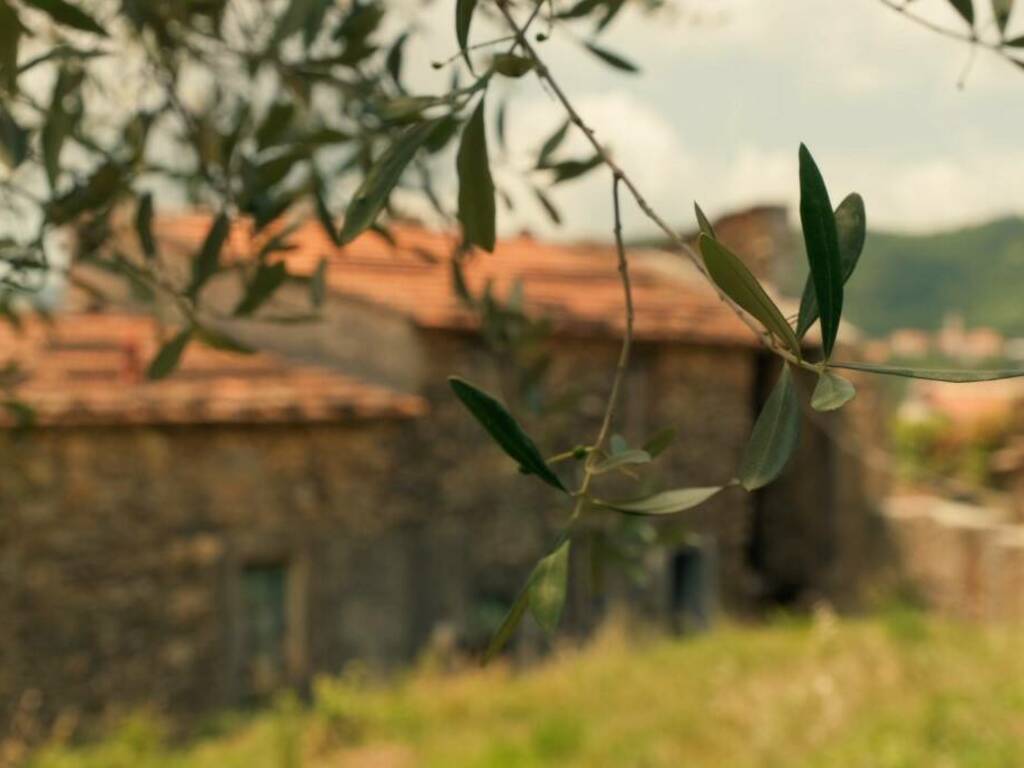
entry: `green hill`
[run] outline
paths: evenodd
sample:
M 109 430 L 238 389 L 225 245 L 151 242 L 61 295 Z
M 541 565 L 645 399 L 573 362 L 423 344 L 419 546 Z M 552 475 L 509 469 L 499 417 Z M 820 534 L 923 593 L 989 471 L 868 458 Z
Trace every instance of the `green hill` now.
M 914 235 L 870 232 L 858 269 L 846 288 L 845 315 L 868 334 L 878 335 L 899 327 L 937 329 L 947 311 L 961 311 L 969 326 L 988 325 L 1014 336 L 1024 335 L 1024 218 L 1016 217 L 996 220 L 982 225 L 927 235 Z M 798 296 L 806 271 L 802 254 L 794 268 L 780 268 L 779 280 L 783 289 Z

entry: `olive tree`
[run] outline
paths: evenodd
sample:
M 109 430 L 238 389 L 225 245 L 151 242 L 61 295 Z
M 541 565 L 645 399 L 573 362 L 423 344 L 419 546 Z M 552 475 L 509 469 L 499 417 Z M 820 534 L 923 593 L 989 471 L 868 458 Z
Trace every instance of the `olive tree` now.
M 676 230 L 647 201 L 628 169 L 619 165 L 544 59 L 544 43 L 554 35 L 566 35 L 611 68 L 635 72 L 628 55 L 607 49 L 600 38 L 627 4 L 621 0 L 452 0 L 451 48 L 426 61 L 407 61 L 407 45 L 420 32 L 381 0 L 0 0 L 0 243 L 4 301 L 39 290 L 49 274 L 70 269 L 50 258 L 52 232 L 70 226 L 77 232 L 75 257 L 125 277 L 143 292 L 173 301 L 182 324 L 170 334 L 148 369 L 153 378 L 170 374 L 190 341 L 231 346 L 232 340 L 204 325 L 203 289 L 215 275 L 241 269 L 247 288 L 231 315 L 251 315 L 292 278 L 279 254 L 287 248 L 287 222 L 312 210 L 330 239 L 341 247 L 371 228 L 386 237 L 398 190 L 424 201 L 463 235 L 453 258 L 455 290 L 480 310 L 502 317 L 488 297 L 473 297 L 460 277 L 462 259 L 495 249 L 498 201 L 508 194 L 495 184 L 489 135 L 504 142 L 506 107 L 488 107 L 497 80 L 530 78 L 555 97 L 565 121 L 537 150 L 525 186 L 554 220 L 560 219 L 547 188 L 592 172 L 608 176 L 608 218 L 621 276 L 625 332 L 598 433 L 547 459 L 502 402 L 466 380 L 451 377 L 452 392 L 521 470 L 562 498 L 567 513 L 561 532 L 531 573 L 487 652 L 498 652 L 528 610 L 547 631 L 557 627 L 565 600 L 569 552 L 581 521 L 597 509 L 632 516 L 669 516 L 698 506 L 725 486 L 678 488 L 639 498 L 606 499 L 595 494 L 595 478 L 655 461 L 673 436 L 668 430 L 635 447 L 613 435 L 616 407 L 631 354 L 633 310 L 628 251 L 622 236 L 621 201 L 627 195 L 783 365 L 755 425 L 731 483 L 753 492 L 779 477 L 798 442 L 801 404 L 791 371 L 802 368 L 818 378 L 809 405 L 820 412 L 839 409 L 856 395 L 843 370 L 964 382 L 1023 375 L 1018 371 L 935 371 L 885 367 L 832 357 L 844 304 L 844 285 L 857 267 L 866 236 L 865 202 L 855 192 L 836 200 L 808 147 L 799 146 L 800 222 L 810 270 L 796 318 L 787 318 L 738 256 L 721 243 L 698 205 L 694 210 L 700 234 L 695 243 Z M 1014 0 L 948 0 L 963 21 L 960 28 L 945 28 L 916 13 L 914 0 L 876 0 L 904 18 L 1024 68 L 1024 39 L 1005 35 Z M 153 225 L 157 200 L 170 193 L 214 212 L 206 239 L 192 258 L 190 279 L 184 288 L 167 280 Z M 241 219 L 260 233 L 276 222 L 280 227 L 242 264 L 221 261 L 232 224 Z M 130 209 L 141 262 L 110 246 L 114 213 Z M 409 67 L 451 71 L 449 86 L 438 94 L 413 93 L 406 84 Z M 438 156 L 451 145 L 459 193 L 448 200 L 434 190 Z M 568 157 L 563 144 L 572 131 L 584 137 L 590 154 Z M 315 309 L 325 293 L 323 264 L 310 281 L 310 301 Z M 994 27 L 979 26 L 974 2 L 990 2 Z M 563 461 L 579 464 L 574 487 L 560 474 Z M 480 17 L 503 34 L 480 40 Z M 817 323 L 821 345 L 805 344 L 804 336 Z M 655 14 L 658 0 L 633 0 Z

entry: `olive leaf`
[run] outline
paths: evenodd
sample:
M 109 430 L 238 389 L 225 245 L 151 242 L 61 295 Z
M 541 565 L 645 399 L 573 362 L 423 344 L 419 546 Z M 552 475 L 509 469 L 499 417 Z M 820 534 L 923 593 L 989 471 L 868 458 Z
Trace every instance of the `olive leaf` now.
M 904 367 L 855 362 L 836 362 L 832 361 L 829 367 L 868 372 L 877 374 L 956 383 L 967 383 L 998 380 L 1024 377 L 1024 369 L 994 369 L 972 370 L 948 369 L 917 369 Z
M 416 124 L 404 130 L 372 167 L 352 199 L 347 209 L 340 237 L 342 243 L 349 243 L 373 223 L 405 169 L 416 153 L 430 137 L 441 121 L 434 120 Z
M 775 480 L 783 471 L 798 443 L 800 428 L 800 412 L 798 400 L 789 367 L 784 365 L 780 376 L 755 424 L 749 441 L 741 458 L 738 476 L 741 485 L 748 491 L 756 490 Z
M 995 19 L 1001 35 L 1005 34 L 1006 28 L 1013 10 L 1014 0 L 992 0 L 992 5 L 993 15 Z
M 28 157 L 29 143 L 29 132 L 21 127 L 4 106 L 0 103 L 0 160 L 10 171 L 16 168 Z
M 824 354 L 826 359 L 830 357 L 839 328 L 843 303 L 843 278 L 835 216 L 822 175 L 807 147 L 801 143 L 799 152 L 800 178 L 800 216 L 810 270 L 819 312 Z
M 561 214 L 550 198 L 540 188 L 534 187 L 533 192 L 539 204 L 544 210 L 551 222 L 556 225 L 560 225 L 562 222 Z
M 226 213 L 221 212 L 211 225 L 200 251 L 192 263 L 192 278 L 186 294 L 194 299 L 205 284 L 218 270 L 220 262 L 220 255 L 230 231 L 230 220 Z
M 694 206 L 695 214 L 698 224 L 699 232 L 704 234 L 711 238 L 716 238 L 715 232 L 711 223 L 704 213 L 700 206 L 695 201 Z
M 155 357 L 150 364 L 147 370 L 147 377 L 152 380 L 159 380 L 171 374 L 178 366 L 183 353 L 192 337 L 193 329 L 189 328 L 182 331 L 163 344 Z
M 59 24 L 106 37 L 107 33 L 91 16 L 77 7 L 63 0 L 22 0 L 25 4 L 46 14 Z
M 193 321 L 193 339 L 208 347 L 237 354 L 251 355 L 256 353 L 256 349 L 242 342 L 233 336 L 222 330 L 214 328 L 208 325 L 202 325 Z
M 471 72 L 473 71 L 472 63 L 468 52 L 469 44 L 469 35 L 474 13 L 477 5 L 477 0 L 457 0 L 456 5 L 456 20 L 455 22 L 457 39 L 460 50 L 465 61 Z
M 274 102 L 269 108 L 256 130 L 255 138 L 260 151 L 276 145 L 284 139 L 295 116 L 295 106 L 287 102 Z
M 151 193 L 145 193 L 140 199 L 136 210 L 135 223 L 136 230 L 143 253 L 148 260 L 157 257 L 157 247 L 152 227 L 154 215 L 153 197 Z
M 19 43 L 24 28 L 15 9 L 5 0 L 0 0 L 0 91 L 6 91 L 13 94 L 17 89 Z
M 652 458 L 655 458 L 665 451 L 674 441 L 677 435 L 677 430 L 673 427 L 667 427 L 658 431 L 646 441 L 642 447 Z
M 341 242 L 338 231 L 334 223 L 333 217 L 327 204 L 326 197 L 326 192 L 323 180 L 317 175 L 314 180 L 314 187 L 313 191 L 315 212 L 318 220 L 323 230 L 333 245 L 340 246 Z
M 823 371 L 820 375 L 811 398 L 811 405 L 815 410 L 825 412 L 835 410 L 840 408 L 855 397 L 856 391 L 852 383 L 830 371 Z
M 309 287 L 310 295 L 310 300 L 313 306 L 317 308 L 321 307 L 326 295 L 326 283 L 328 262 L 325 258 L 321 258 L 311 279 Z
M 635 73 L 639 72 L 639 68 L 634 64 L 620 55 L 612 52 L 592 42 L 584 42 L 584 45 L 590 52 L 610 66 L 619 70 L 631 73 Z
M 570 549 L 570 540 L 566 537 L 553 551 L 536 565 L 526 583 L 516 598 L 488 645 L 483 657 L 483 663 L 487 664 L 504 648 L 519 625 L 528 608 L 545 633 L 552 634 L 557 627 L 564 609 L 567 591 Z
M 536 63 L 534 59 L 513 54 L 503 53 L 494 56 L 492 62 L 492 69 L 499 74 L 513 79 L 522 77 L 534 69 Z
M 604 474 L 628 465 L 637 465 L 650 463 L 653 459 L 647 451 L 638 449 L 628 449 L 621 452 L 615 453 L 592 467 L 591 472 L 596 475 Z
M 616 433 L 611 436 L 609 442 L 609 449 L 612 456 L 621 454 L 629 450 L 628 443 L 622 435 Z
M 570 120 L 566 120 L 546 139 L 539 152 L 536 167 L 541 168 L 549 167 L 550 158 L 562 143 L 566 137 L 571 124 Z
M 618 501 L 595 500 L 594 505 L 632 515 L 668 515 L 688 510 L 696 507 L 710 499 L 722 490 L 722 486 L 683 488 L 661 492 L 641 499 Z
M 458 206 L 458 218 L 462 225 L 465 240 L 489 252 L 493 251 L 496 239 L 496 213 L 494 185 L 490 170 L 485 127 L 485 103 L 482 97 L 464 129 L 457 156 L 457 168 L 459 183 Z
M 709 274 L 719 288 L 742 308 L 758 320 L 796 355 L 800 355 L 799 343 L 792 329 L 777 306 L 767 294 L 754 276 L 738 257 L 716 240 L 703 233 L 699 237 L 699 245 Z
M 949 0 L 950 3 L 959 14 L 969 25 L 973 27 L 975 19 L 975 14 L 973 4 L 973 0 Z
M 604 160 L 600 154 L 596 154 L 587 159 L 573 159 L 551 164 L 545 168 L 553 172 L 552 185 L 566 182 L 577 178 L 585 174 L 603 164 Z
M 569 566 L 570 542 L 567 538 L 560 546 L 538 563 L 529 580 L 529 608 L 536 621 L 547 634 L 553 634 L 561 618 L 566 599 Z
M 83 213 L 103 207 L 113 202 L 113 198 L 122 185 L 124 169 L 115 163 L 109 162 L 99 167 L 88 179 L 57 199 L 50 201 L 46 206 L 46 214 L 49 222 L 57 226 L 66 224 Z
M 842 279 L 844 286 L 854 272 L 866 242 L 866 216 L 864 203 L 860 194 L 852 193 L 845 198 L 836 209 L 834 214 L 836 223 Z M 801 300 L 796 332 L 798 338 L 802 338 L 817 319 L 819 314 L 813 276 L 808 276 Z
M 498 629 L 492 637 L 484 654 L 482 660 L 484 664 L 488 663 L 505 647 L 519 625 L 529 605 L 529 583 L 519 594 L 504 618 Z
M 271 265 L 261 264 L 246 289 L 245 293 L 232 314 L 236 316 L 244 316 L 252 314 L 274 294 L 288 278 L 285 262 L 277 262 Z
M 523 472 L 527 474 L 533 474 L 548 484 L 564 492 L 568 492 L 562 482 L 546 463 L 535 444 L 501 403 L 485 392 L 459 377 L 450 377 L 449 382 L 456 395 L 491 436 L 508 455 L 518 462 Z
M 55 80 L 49 105 L 40 134 L 40 140 L 45 170 L 51 187 L 55 189 L 60 169 L 60 157 L 65 142 L 81 118 L 82 105 L 78 92 L 84 78 L 84 72 L 77 67 L 61 66 Z

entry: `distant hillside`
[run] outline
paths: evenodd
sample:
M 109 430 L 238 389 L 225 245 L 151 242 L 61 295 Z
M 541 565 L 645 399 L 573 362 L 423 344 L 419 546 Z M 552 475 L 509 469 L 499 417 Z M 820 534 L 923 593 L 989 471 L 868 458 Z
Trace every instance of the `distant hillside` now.
M 925 235 L 898 234 L 870 231 L 858 269 L 847 286 L 844 315 L 868 335 L 878 336 L 897 328 L 937 329 L 948 312 L 961 312 L 968 326 L 991 326 L 1010 336 L 1024 336 L 1024 217 L 1007 217 L 979 225 Z M 775 282 L 784 292 L 797 298 L 802 292 L 807 270 L 800 233 L 792 233 L 791 244 L 800 251 L 780 258 L 774 272 Z M 664 239 L 652 238 L 633 241 L 635 247 L 670 247 Z
M 868 334 L 877 335 L 899 327 L 934 329 L 940 325 L 944 314 L 950 311 L 961 311 L 969 326 L 991 325 L 1007 334 L 1024 336 L 1024 218 L 1005 218 L 981 225 L 929 235 L 901 235 L 870 231 L 858 269 L 847 287 L 845 315 Z M 780 287 L 798 296 L 807 270 L 801 254 L 792 269 L 780 268 Z

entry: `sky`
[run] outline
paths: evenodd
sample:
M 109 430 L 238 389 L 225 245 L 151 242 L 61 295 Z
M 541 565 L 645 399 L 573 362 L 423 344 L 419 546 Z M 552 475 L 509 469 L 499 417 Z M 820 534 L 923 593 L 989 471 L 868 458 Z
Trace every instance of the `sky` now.
M 674 11 L 653 17 L 628 9 L 600 42 L 641 66 L 637 76 L 608 68 L 570 39 L 558 35 L 539 47 L 543 57 L 586 119 L 659 212 L 682 229 L 692 226 L 692 201 L 697 199 L 711 216 L 755 203 L 783 203 L 793 208 L 798 200 L 797 149 L 805 141 L 820 165 L 835 202 L 853 190 L 865 196 L 870 227 L 917 232 L 947 229 L 1004 215 L 1024 213 L 1024 72 L 994 55 L 979 51 L 959 88 L 971 56 L 967 45 L 918 27 L 874 0 L 676 0 Z M 564 214 L 565 224 L 556 230 L 525 194 L 514 212 L 502 211 L 500 225 L 505 234 L 525 229 L 551 237 L 608 237 L 611 196 L 606 176 L 596 175 L 558 187 L 552 195 Z M 509 160 L 494 171 L 515 192 L 518 172 L 564 115 L 534 77 L 500 83 L 509 98 Z M 454 0 L 436 0 L 420 18 L 428 33 L 406 53 L 413 83 L 428 90 L 438 75 L 423 64 L 454 47 L 452 24 Z M 964 27 L 947 0 L 916 0 L 914 10 L 954 30 Z M 653 231 L 637 210 L 625 213 L 626 234 L 640 237 Z M 586 155 L 585 143 L 578 136 L 565 155 Z M 473 38 L 485 40 L 496 31 L 478 22 Z M 1010 30 L 1024 33 L 1024 11 L 1019 10 Z

